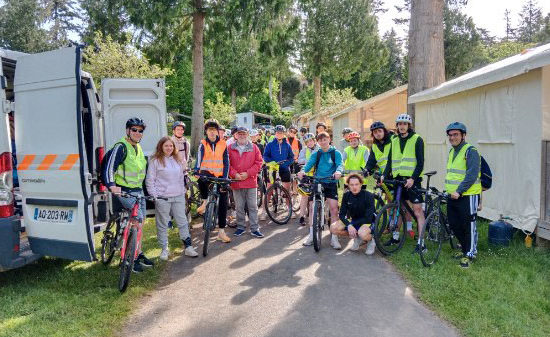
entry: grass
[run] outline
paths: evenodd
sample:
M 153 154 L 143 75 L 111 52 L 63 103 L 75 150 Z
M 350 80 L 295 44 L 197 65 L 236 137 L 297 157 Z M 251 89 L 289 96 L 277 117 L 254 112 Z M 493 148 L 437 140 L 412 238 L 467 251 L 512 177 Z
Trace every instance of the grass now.
M 156 266 L 139 275 L 133 274 L 128 290 L 122 296 L 117 289 L 118 273 L 118 255 L 108 268 L 97 262 L 90 263 L 70 261 L 52 258 L 43 258 L 34 264 L 0 274 L 0 337 L 33 336 L 110 336 L 120 329 L 132 309 L 139 303 L 142 296 L 153 289 L 159 281 L 167 264 L 157 260 L 160 252 L 157 241 L 154 220 L 150 219 L 144 227 L 143 240 L 143 249 L 148 257 L 155 258 Z M 170 235 L 171 247 L 180 247 L 181 243 L 177 236 L 177 230 L 171 230 Z M 100 233 L 95 236 L 96 248 L 100 242 Z
M 515 234 L 514 240 L 509 247 L 498 247 L 490 246 L 487 239 L 488 225 L 487 221 L 479 221 L 479 235 L 478 256 L 468 269 L 459 268 L 457 260 L 452 259 L 450 247 L 447 243 L 438 262 L 430 268 L 423 267 L 418 256 L 409 254 L 413 249 L 413 240 L 408 240 L 402 251 L 388 258 L 412 285 L 418 298 L 429 306 L 443 318 L 452 323 L 466 336 L 550 336 L 550 252 L 525 247 L 523 241 L 525 236 L 520 232 Z

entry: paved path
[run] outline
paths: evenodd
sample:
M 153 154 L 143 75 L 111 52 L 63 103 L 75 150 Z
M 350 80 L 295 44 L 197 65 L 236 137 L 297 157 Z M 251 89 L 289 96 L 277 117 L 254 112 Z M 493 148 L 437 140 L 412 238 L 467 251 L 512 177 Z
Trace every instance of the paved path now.
M 285 226 L 263 225 L 264 239 L 256 239 L 247 234 L 233 240 L 229 245 L 212 241 L 209 257 L 194 258 L 178 257 L 171 264 L 163 284 L 148 297 L 133 316 L 122 335 L 167 337 L 172 336 L 274 336 L 347 336 L 386 336 L 429 337 L 458 336 L 457 331 L 437 317 L 414 298 L 411 290 L 391 265 L 378 255 L 365 256 L 363 246 L 360 252 L 350 251 L 351 242 L 345 238 L 340 240 L 344 248 L 341 252 L 329 248 L 329 236 L 325 235 L 321 252 L 316 254 L 312 247 L 303 247 L 301 243 L 307 229 L 295 225 L 293 220 L 291 224 Z M 196 228 L 193 232 L 195 239 L 203 232 Z

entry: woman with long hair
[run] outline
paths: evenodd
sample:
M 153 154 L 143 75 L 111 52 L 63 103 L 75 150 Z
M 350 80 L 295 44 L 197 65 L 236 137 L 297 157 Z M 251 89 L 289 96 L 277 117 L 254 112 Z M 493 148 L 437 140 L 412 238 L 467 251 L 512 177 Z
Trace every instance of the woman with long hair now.
M 151 196 L 167 198 L 167 200 L 158 199 L 155 201 L 156 215 L 157 237 L 162 250 L 160 257 L 161 260 L 167 260 L 169 255 L 168 242 L 168 224 L 172 215 L 177 224 L 180 238 L 184 246 L 184 255 L 192 257 L 199 256 L 193 247 L 189 230 L 189 226 L 185 212 L 185 193 L 183 165 L 178 156 L 178 151 L 173 140 L 169 137 L 162 137 L 157 144 L 155 154 L 150 158 L 146 180 L 146 184 L 147 190 Z

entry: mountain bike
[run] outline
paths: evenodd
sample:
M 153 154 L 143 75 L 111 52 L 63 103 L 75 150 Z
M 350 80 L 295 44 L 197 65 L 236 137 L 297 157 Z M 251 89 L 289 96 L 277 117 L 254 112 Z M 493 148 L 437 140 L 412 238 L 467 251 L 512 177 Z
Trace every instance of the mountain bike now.
M 184 183 L 186 188 L 186 214 L 190 222 L 192 216 L 191 211 L 193 204 L 196 210 L 202 203 L 198 186 L 197 182 L 192 181 L 188 174 L 186 174 Z M 191 172 L 190 168 L 187 172 Z
M 127 198 L 134 198 L 135 200 L 131 210 L 121 210 L 114 213 L 103 233 L 101 255 L 102 263 L 107 265 L 112 261 L 115 251 L 119 249 L 121 253 L 120 268 L 118 287 L 121 293 L 125 292 L 129 284 L 132 270 L 136 259 L 141 249 L 138 243 L 141 242 L 142 230 L 143 223 L 137 220 L 140 208 L 140 204 L 142 200 L 155 201 L 154 197 L 147 196 L 136 194 L 129 192 L 122 192 L 116 195 Z M 158 199 L 168 200 L 168 199 L 159 197 Z M 111 231 L 115 226 L 115 232 Z
M 268 171 L 268 178 L 271 185 L 267 190 L 264 197 L 264 207 L 271 220 L 277 224 L 282 225 L 288 223 L 292 215 L 293 208 L 292 205 L 292 200 L 290 192 L 283 186 L 279 173 L 279 165 L 285 162 L 287 160 L 276 163 L 272 162 L 266 164 Z M 275 175 L 275 178 L 272 176 Z
M 199 179 L 205 180 L 211 183 L 209 189 L 207 203 L 204 214 L 203 228 L 204 230 L 203 251 L 203 255 L 205 258 L 208 254 L 208 249 L 210 237 L 210 233 L 214 230 L 218 221 L 218 217 L 219 201 L 220 193 L 222 189 L 226 189 L 230 183 L 235 180 L 223 178 L 217 178 L 212 176 L 204 175 L 198 175 Z
M 311 186 L 310 190 L 313 196 L 313 222 L 312 226 L 313 232 L 313 243 L 314 249 L 317 253 L 321 250 L 322 232 L 326 224 L 324 188 L 322 183 L 337 183 L 338 180 L 334 180 L 332 176 L 326 177 L 318 177 L 304 176 L 302 180 L 302 184 L 310 184 Z

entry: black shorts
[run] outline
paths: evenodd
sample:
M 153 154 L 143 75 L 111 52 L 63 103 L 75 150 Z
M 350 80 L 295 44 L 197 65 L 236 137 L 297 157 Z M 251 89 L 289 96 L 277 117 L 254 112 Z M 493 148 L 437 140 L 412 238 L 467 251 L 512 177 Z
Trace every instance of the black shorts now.
M 296 174 L 301 171 L 301 166 L 297 163 L 295 162 L 290 165 L 290 167 L 291 173 Z
M 350 224 L 357 230 L 358 230 L 363 226 L 366 224 Z M 367 224 L 369 227 L 371 231 L 371 234 L 374 233 L 374 224 Z M 345 227 L 346 231 L 348 230 L 348 226 Z
M 291 175 L 290 168 L 283 168 L 281 165 L 279 168 L 279 175 L 280 177 L 282 182 L 287 183 L 291 182 Z M 273 171 L 273 178 L 274 180 L 276 175 Z
M 424 202 L 422 193 L 416 192 L 418 191 L 414 188 L 421 188 L 421 181 L 420 180 L 414 182 L 413 186 L 409 189 L 403 187 L 402 192 L 402 200 L 406 200 L 409 201 L 414 204 L 419 204 Z
M 338 190 L 337 183 L 322 183 L 322 184 L 324 188 L 323 192 L 324 192 L 325 199 L 333 199 L 338 201 Z M 312 201 L 313 199 L 313 194 L 309 196 L 309 200 Z

